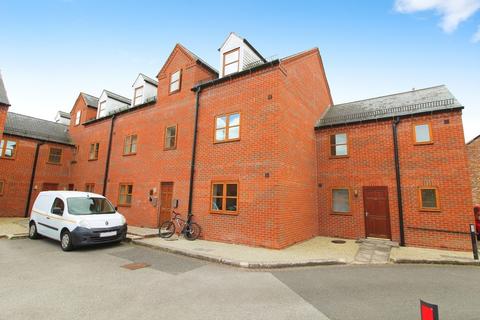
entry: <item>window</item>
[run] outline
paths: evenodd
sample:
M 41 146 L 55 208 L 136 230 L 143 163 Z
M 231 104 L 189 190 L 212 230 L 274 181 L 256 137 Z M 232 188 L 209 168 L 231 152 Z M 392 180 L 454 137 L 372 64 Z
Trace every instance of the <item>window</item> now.
M 330 155 L 333 157 L 341 157 L 348 156 L 347 134 L 345 133 L 340 134 L 331 135 L 330 138 Z
M 98 159 L 99 147 L 99 143 L 94 143 L 90 144 L 89 156 L 89 160 L 96 160 Z
M 439 206 L 438 196 L 437 189 L 435 188 L 420 188 L 419 191 L 420 208 L 423 210 L 437 211 L 440 209 Z
M 64 209 L 64 202 L 60 198 L 56 198 L 53 203 L 51 210 L 51 213 L 59 215 L 63 215 Z
M 347 188 L 334 188 L 336 189 L 332 189 L 332 211 L 338 213 L 346 213 L 350 212 L 350 190 Z
M 170 93 L 174 93 L 180 91 L 181 85 L 181 70 L 179 70 L 171 74 L 170 81 Z
M 223 58 L 223 74 L 224 76 L 229 74 L 234 73 L 239 71 L 239 48 L 224 53 Z
M 175 125 L 176 126 L 171 126 L 166 128 L 165 137 L 165 142 L 164 146 L 165 150 L 169 150 L 177 148 L 176 147 L 177 138 L 176 140 L 177 130 L 177 126 Z
M 61 148 L 55 148 L 51 147 L 49 150 L 49 151 L 48 163 L 57 164 L 61 164 L 62 150 Z
M 75 123 L 75 125 L 79 125 L 81 120 L 81 110 L 78 110 L 76 114 Z
M 414 130 L 415 144 L 427 144 L 432 143 L 432 137 L 431 126 L 428 124 L 419 124 L 421 125 L 416 125 L 414 126 Z
M 106 101 L 103 101 L 99 103 L 98 112 L 98 116 L 96 117 L 100 117 L 103 116 L 104 110 L 105 112 L 106 105 Z
M 17 142 L 12 140 L 7 140 L 3 139 L 5 140 L 0 140 L 0 158 L 9 159 L 14 159 L 16 155 L 17 146 Z
M 119 194 L 118 201 L 118 205 L 123 206 L 130 206 L 132 202 L 133 185 L 131 184 L 120 184 Z
M 95 184 L 93 183 L 86 183 L 85 186 L 85 191 L 88 192 L 92 192 L 93 194 L 94 190 Z
M 2 196 L 4 192 L 4 190 L 5 182 L 2 180 L 0 180 L 0 196 Z
M 240 138 L 240 113 L 234 113 L 230 114 L 215 117 L 215 142 L 219 142 L 239 140 Z
M 212 188 L 211 211 L 215 213 L 219 213 L 236 214 L 238 211 L 238 183 L 234 182 L 212 182 Z
M 138 105 L 142 103 L 143 101 L 143 86 L 137 88 L 135 88 L 134 95 L 134 105 Z
M 125 138 L 124 146 L 124 150 L 123 154 L 126 155 L 132 155 L 136 154 L 137 146 L 137 135 L 130 135 Z

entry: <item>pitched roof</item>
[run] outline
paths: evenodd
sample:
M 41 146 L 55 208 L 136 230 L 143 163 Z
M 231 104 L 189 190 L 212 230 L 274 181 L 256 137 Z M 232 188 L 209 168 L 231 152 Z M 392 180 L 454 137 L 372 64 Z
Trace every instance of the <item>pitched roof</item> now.
M 8 112 L 5 124 L 4 133 L 18 136 L 66 144 L 72 144 L 72 141 L 68 132 L 68 126 L 63 124 L 45 120 L 32 117 L 11 112 Z
M 98 98 L 88 94 L 82 92 L 81 94 L 83 99 L 84 99 L 85 103 L 88 107 L 97 108 L 98 106 Z
M 316 128 L 321 127 L 379 119 L 397 116 L 409 115 L 435 111 L 455 109 L 463 107 L 451 93 L 446 86 L 442 85 L 433 87 L 389 95 L 341 104 L 331 106 L 324 115 L 318 122 Z
M 56 113 L 62 117 L 67 119 L 71 119 L 71 115 L 68 113 L 63 111 L 59 111 Z
M 232 34 L 233 35 L 234 35 L 243 41 L 265 64 L 267 61 L 248 41 L 248 40 L 240 36 L 236 33 L 231 31 L 224 41 L 221 46 L 218 50 L 220 51 Z
M 141 78 L 143 78 L 145 82 L 149 83 L 157 87 L 158 85 L 158 81 L 151 78 L 142 73 L 141 73 L 138 75 L 143 77 Z
M 129 99 L 120 95 L 119 95 L 107 90 L 104 90 L 104 91 L 109 98 L 128 104 L 131 104 L 131 99 Z
M 198 56 L 182 45 L 180 44 L 176 44 L 180 47 L 188 54 L 197 62 L 203 65 L 209 69 L 214 73 L 218 75 L 218 71 L 213 67 L 206 62 Z
M 3 81 L 1 73 L 0 74 L 0 104 L 4 104 L 5 105 L 10 106 L 10 105 L 7 94 Z
M 478 135 L 472 139 L 468 142 L 465 144 L 468 145 L 474 142 L 479 138 L 480 138 L 480 135 Z

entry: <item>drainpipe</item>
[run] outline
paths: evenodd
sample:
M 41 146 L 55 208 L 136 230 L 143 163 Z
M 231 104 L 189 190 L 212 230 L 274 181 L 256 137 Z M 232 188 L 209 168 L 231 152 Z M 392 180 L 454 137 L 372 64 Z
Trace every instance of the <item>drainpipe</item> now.
M 108 178 L 109 170 L 110 157 L 111 153 L 113 133 L 115 117 L 115 113 L 112 117 L 111 122 L 109 137 L 109 141 L 108 145 L 106 162 L 103 186 L 103 191 L 101 195 L 106 196 Z
M 30 206 L 32 193 L 34 182 L 38 160 L 40 147 L 41 146 L 45 144 L 44 142 L 39 142 L 41 143 L 37 143 L 35 151 L 33 166 L 31 176 L 28 194 L 26 206 L 24 216 L 26 219 L 29 215 L 29 208 Z
M 192 211 L 193 193 L 193 188 L 195 168 L 196 147 L 197 133 L 198 123 L 199 97 L 200 99 L 201 86 L 194 89 L 196 94 L 195 103 L 194 128 L 193 138 L 192 153 L 191 159 L 190 180 L 189 189 L 188 206 L 188 210 L 187 221 L 190 222 L 193 215 Z
M 397 196 L 398 208 L 399 218 L 400 240 L 400 246 L 405 246 L 404 225 L 403 210 L 403 206 L 401 186 L 400 164 L 399 159 L 398 143 L 397 130 L 398 125 L 400 121 L 400 117 L 396 117 L 392 123 L 393 137 L 394 148 L 395 170 L 396 176 Z

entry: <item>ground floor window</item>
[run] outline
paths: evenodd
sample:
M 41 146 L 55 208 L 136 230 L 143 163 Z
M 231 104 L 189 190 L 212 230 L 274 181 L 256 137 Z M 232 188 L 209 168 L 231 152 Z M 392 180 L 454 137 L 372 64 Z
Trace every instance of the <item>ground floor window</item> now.
M 132 203 L 133 185 L 131 184 L 124 183 L 120 184 L 120 185 L 118 201 L 118 205 L 123 206 L 130 206 Z
M 95 187 L 94 183 L 86 183 L 85 187 L 85 191 L 88 192 L 92 192 L 93 194 L 94 190 L 94 185 Z
M 211 211 L 217 213 L 236 214 L 238 211 L 238 182 L 212 182 Z
M 437 211 L 440 210 L 438 196 L 438 192 L 436 188 L 428 187 L 424 187 L 419 189 L 419 195 L 420 209 L 423 210 Z
M 332 211 L 336 213 L 346 213 L 350 212 L 351 205 L 350 204 L 350 190 L 347 188 L 333 188 L 332 191 Z

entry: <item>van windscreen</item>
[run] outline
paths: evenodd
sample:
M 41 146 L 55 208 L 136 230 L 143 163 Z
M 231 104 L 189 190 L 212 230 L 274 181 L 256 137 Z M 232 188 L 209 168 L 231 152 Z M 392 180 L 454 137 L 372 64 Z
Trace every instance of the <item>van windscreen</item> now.
M 68 208 L 68 212 L 73 215 L 80 215 L 103 214 L 110 214 L 115 213 L 115 210 L 111 203 L 105 198 L 85 197 L 73 197 L 67 199 Z

